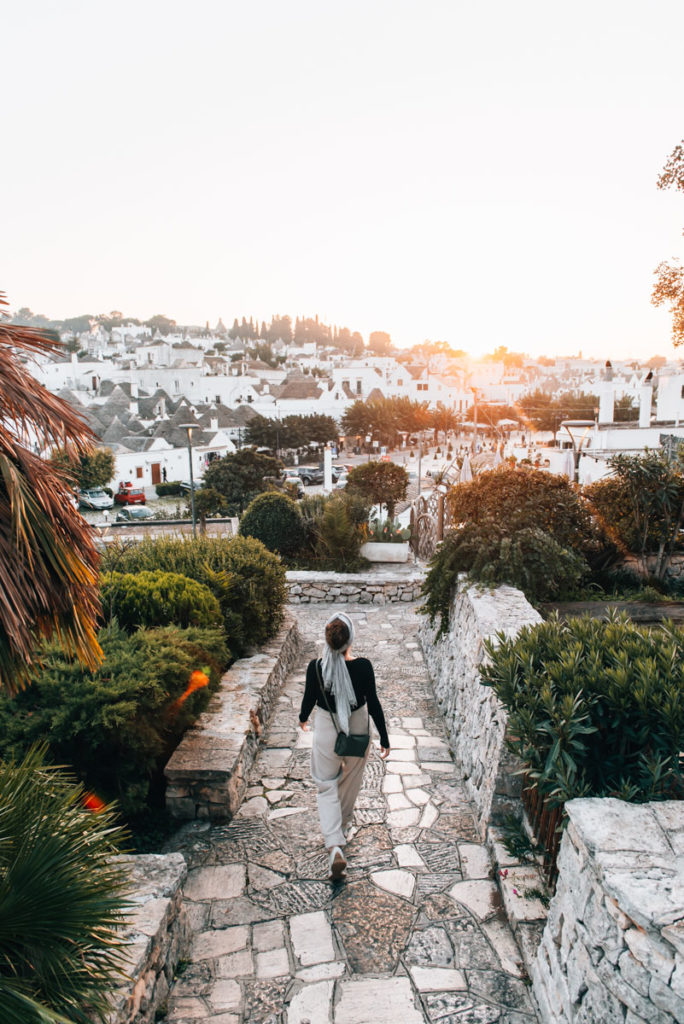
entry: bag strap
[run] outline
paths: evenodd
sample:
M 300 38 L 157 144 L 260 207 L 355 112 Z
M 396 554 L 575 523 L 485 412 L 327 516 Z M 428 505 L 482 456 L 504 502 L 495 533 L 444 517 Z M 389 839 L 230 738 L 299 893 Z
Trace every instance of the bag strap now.
M 319 684 L 327 709 L 331 715 L 337 732 L 341 732 L 339 725 L 334 712 L 332 710 L 328 701 L 327 696 L 322 677 L 321 668 L 321 660 L 317 659 L 315 663 L 317 676 Z M 368 706 L 366 701 L 367 711 L 367 733 L 370 737 L 370 716 Z

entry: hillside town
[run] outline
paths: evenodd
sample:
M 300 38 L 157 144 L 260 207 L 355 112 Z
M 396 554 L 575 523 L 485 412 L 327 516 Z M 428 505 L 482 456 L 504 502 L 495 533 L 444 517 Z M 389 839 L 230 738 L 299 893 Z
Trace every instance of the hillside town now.
M 201 479 L 209 463 L 244 446 L 247 424 L 257 415 L 277 423 L 289 416 L 325 415 L 334 418 L 340 429 L 339 445 L 345 447 L 342 417 L 354 403 L 400 398 L 447 411 L 454 443 L 478 452 L 484 437 L 505 457 L 528 459 L 553 472 L 572 473 L 580 484 L 591 483 L 608 473 L 608 459 L 615 453 L 657 448 L 669 437 L 684 437 L 684 361 L 595 360 L 581 355 L 535 359 L 501 349 L 477 361 L 445 344 L 424 343 L 409 350 L 396 349 L 381 331 L 381 345 L 365 347 L 359 334 L 351 335 L 353 345 L 315 318 L 313 331 L 292 330 L 289 316 L 258 329 L 243 319 L 228 331 L 220 320 L 215 327 L 177 329 L 171 320 L 161 328 L 126 321 L 109 327 L 93 319 L 85 330 L 64 329 L 59 333 L 66 352 L 60 357 L 40 359 L 31 371 L 47 389 L 67 400 L 82 415 L 117 460 L 114 481 L 131 480 L 143 488 L 188 476 L 187 424 L 194 424 L 192 451 L 194 477 Z M 527 397 L 542 393 L 557 402 L 590 395 L 582 416 L 560 415 L 553 431 L 536 431 L 522 404 Z M 372 437 L 346 438 L 348 448 L 356 443 L 373 445 Z M 574 468 L 568 460 L 567 451 L 574 452 Z

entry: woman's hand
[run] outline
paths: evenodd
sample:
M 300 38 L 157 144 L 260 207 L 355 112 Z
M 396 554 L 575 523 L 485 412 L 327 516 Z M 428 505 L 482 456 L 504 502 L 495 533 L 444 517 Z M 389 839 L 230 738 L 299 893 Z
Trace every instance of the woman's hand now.
M 386 748 L 381 746 L 380 749 L 380 755 L 383 760 L 386 760 L 390 752 L 390 748 L 388 747 Z
M 300 729 L 305 732 L 310 730 L 309 729 L 308 721 L 302 722 L 300 720 L 299 725 Z

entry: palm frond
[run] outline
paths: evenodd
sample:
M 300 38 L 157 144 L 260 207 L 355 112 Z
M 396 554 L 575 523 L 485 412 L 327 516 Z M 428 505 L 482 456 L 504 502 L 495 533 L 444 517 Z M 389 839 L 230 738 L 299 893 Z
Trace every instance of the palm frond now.
M 28 682 L 36 652 L 43 640 L 55 636 L 68 652 L 92 668 L 102 659 L 95 633 L 99 611 L 97 584 L 98 556 L 87 524 L 72 506 L 68 484 L 58 466 L 34 453 L 32 445 L 43 451 L 50 446 L 89 451 L 96 437 L 71 406 L 38 384 L 20 358 L 60 351 L 59 343 L 47 332 L 10 324 L 0 317 L 0 572 L 4 583 L 0 593 L 0 687 L 13 693 Z M 0 305 L 6 305 L 1 292 Z

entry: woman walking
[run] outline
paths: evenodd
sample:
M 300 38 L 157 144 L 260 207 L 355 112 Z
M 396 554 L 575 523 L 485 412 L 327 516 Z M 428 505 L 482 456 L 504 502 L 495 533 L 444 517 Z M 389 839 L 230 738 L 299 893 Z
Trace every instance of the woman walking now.
M 347 866 L 342 847 L 346 844 L 345 830 L 350 826 L 354 806 L 362 781 L 364 768 L 370 752 L 370 741 L 360 757 L 336 752 L 335 748 L 349 744 L 349 740 L 338 739 L 338 734 L 357 737 L 368 734 L 371 717 L 380 736 L 381 758 L 387 758 L 390 749 L 383 710 L 377 697 L 373 667 L 369 659 L 352 657 L 351 648 L 354 638 L 353 622 L 345 613 L 337 612 L 327 622 L 325 628 L 325 645 L 322 658 L 312 660 L 307 667 L 305 689 L 299 717 L 301 729 L 306 730 L 311 710 L 317 705 L 311 760 L 312 777 L 318 789 L 317 799 L 321 829 L 329 856 L 330 879 L 338 880 Z M 358 746 L 363 747 L 363 742 L 355 739 Z

